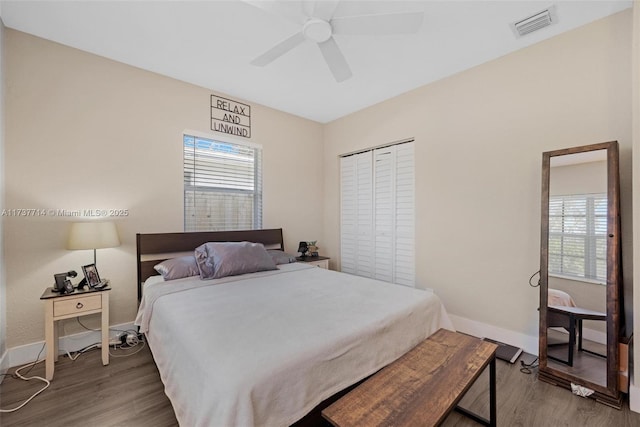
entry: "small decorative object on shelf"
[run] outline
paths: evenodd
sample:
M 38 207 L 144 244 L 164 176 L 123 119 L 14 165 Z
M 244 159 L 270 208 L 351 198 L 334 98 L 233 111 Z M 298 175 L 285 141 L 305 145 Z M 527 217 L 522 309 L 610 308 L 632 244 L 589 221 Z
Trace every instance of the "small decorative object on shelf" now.
M 308 248 L 307 242 L 301 241 L 300 243 L 299 241 L 299 246 L 298 251 L 301 255 L 300 256 L 301 258 L 305 258 L 307 256 Z
M 77 272 L 73 270 L 65 273 L 54 274 L 55 284 L 53 288 L 55 292 L 58 292 L 62 294 L 71 293 L 75 290 L 71 282 L 68 278 L 73 278 L 77 276 Z
M 312 257 L 317 257 L 319 256 L 318 249 L 317 244 L 316 246 L 317 241 L 311 241 L 307 242 L 308 251 Z

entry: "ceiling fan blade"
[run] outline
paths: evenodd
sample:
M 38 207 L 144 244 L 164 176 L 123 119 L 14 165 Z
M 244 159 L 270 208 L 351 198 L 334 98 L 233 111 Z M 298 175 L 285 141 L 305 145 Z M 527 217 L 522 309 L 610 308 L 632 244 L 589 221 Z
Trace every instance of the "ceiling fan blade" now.
M 404 34 L 409 34 L 417 32 L 420 28 L 422 24 L 424 16 L 424 12 L 404 12 L 400 13 L 354 16 L 333 18 L 331 21 L 332 28 L 334 34 L 365 35 L 381 35 Z
M 341 82 L 348 79 L 352 76 L 351 70 L 346 60 L 333 37 L 331 37 L 325 42 L 318 44 L 322 54 L 334 77 L 337 82 Z
M 261 55 L 252 60 L 250 64 L 257 66 L 264 66 L 272 62 L 276 59 L 283 55 L 305 41 L 305 38 L 301 31 L 279 43 Z
M 293 23 L 301 25 L 305 23 L 308 17 L 303 14 L 301 5 L 296 2 L 288 1 L 264 0 L 241 0 L 246 3 L 272 14 L 276 15 Z
M 321 19 L 327 21 L 331 20 L 334 14 L 340 0 L 316 0 L 313 6 L 311 17 Z

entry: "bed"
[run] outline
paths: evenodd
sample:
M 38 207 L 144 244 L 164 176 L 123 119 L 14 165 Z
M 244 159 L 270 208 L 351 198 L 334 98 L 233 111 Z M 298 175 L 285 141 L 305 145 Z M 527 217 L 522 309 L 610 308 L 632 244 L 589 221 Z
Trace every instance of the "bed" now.
M 162 260 L 191 251 L 205 242 L 257 242 L 268 248 L 284 249 L 281 229 L 235 232 L 201 233 L 137 234 L 140 308 L 135 322 L 145 334 L 179 423 L 186 426 L 287 426 L 305 418 L 313 409 L 392 362 L 442 327 L 453 329 L 444 307 L 433 293 L 323 269 L 301 263 L 280 264 L 277 269 L 205 280 L 197 276 L 166 280 L 154 273 L 153 266 Z

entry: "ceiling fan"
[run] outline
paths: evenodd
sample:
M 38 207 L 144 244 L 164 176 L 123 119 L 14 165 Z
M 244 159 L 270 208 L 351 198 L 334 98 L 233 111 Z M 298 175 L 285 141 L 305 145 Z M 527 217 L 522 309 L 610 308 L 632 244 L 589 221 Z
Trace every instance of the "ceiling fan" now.
M 340 0 L 302 1 L 302 7 L 296 7 L 298 2 L 262 0 L 255 1 L 245 0 L 249 4 L 278 15 L 301 26 L 301 30 L 276 45 L 251 61 L 252 65 L 265 66 L 304 42 L 309 41 L 316 43 L 336 81 L 341 82 L 348 79 L 352 76 L 352 72 L 333 35 L 376 35 L 409 34 L 418 32 L 423 20 L 423 12 L 411 12 L 380 14 L 338 17 L 333 16 Z

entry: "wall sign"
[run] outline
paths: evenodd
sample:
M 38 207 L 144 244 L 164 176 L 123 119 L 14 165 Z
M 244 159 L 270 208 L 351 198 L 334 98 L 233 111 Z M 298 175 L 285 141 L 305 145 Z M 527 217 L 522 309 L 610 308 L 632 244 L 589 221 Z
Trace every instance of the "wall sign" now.
M 211 94 L 211 129 L 214 131 L 247 138 L 251 138 L 251 111 L 249 105 L 241 103 L 217 96 Z

